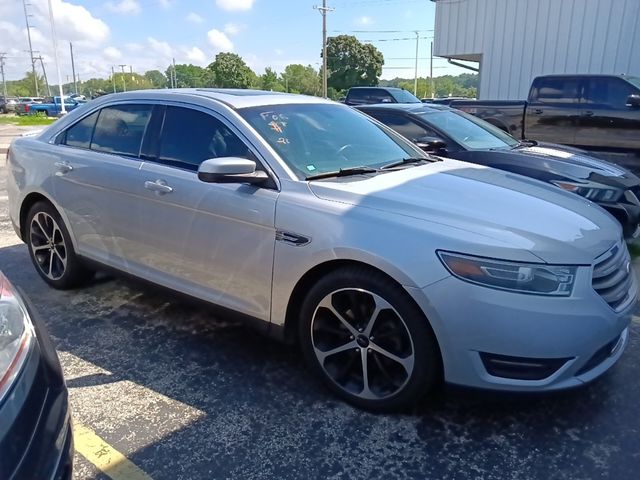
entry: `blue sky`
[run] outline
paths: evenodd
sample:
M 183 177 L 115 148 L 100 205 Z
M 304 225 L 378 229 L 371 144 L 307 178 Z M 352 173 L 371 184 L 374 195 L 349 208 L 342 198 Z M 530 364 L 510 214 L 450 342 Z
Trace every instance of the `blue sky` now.
M 164 70 L 174 56 L 177 63 L 193 63 L 206 67 L 219 51 L 232 51 L 239 54 L 260 75 L 268 65 L 280 72 L 289 63 L 311 64 L 317 69 L 320 63 L 321 37 L 321 15 L 312 8 L 322 0 L 52 0 L 59 42 L 58 49 L 63 78 L 70 74 L 69 41 L 73 41 L 76 58 L 76 70 L 82 79 L 109 74 L 112 65 L 124 64 L 139 72 L 154 68 Z M 435 4 L 428 0 L 329 0 L 328 5 L 336 9 L 327 16 L 329 35 L 351 34 L 363 41 L 371 41 L 385 56 L 384 78 L 413 77 L 415 55 L 415 30 L 419 31 L 419 75 L 428 75 L 429 44 L 433 36 Z M 20 0 L 0 4 L 0 52 L 7 52 L 6 69 L 8 78 L 20 78 L 30 66 L 24 15 Z M 42 53 L 49 76 L 54 77 L 55 66 L 45 0 L 30 0 L 33 48 Z M 464 71 L 447 64 L 445 60 L 435 59 L 433 75 L 456 74 Z

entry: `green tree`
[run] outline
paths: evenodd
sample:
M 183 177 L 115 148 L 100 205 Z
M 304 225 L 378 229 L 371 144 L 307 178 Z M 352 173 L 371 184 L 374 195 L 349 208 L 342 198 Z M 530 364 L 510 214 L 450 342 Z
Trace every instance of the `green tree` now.
M 214 85 L 212 76 L 210 71 L 198 66 L 190 64 L 179 64 L 175 66 L 175 75 L 177 88 L 195 88 L 210 87 Z M 167 78 L 171 78 L 173 67 L 172 65 L 167 68 L 166 73 Z M 170 81 L 168 83 L 170 86 Z
M 304 66 L 300 64 L 289 64 L 285 69 L 282 75 L 282 80 L 288 92 L 299 93 L 307 95 L 319 95 L 321 88 L 319 74 L 311 65 Z
M 107 79 L 96 78 L 92 78 L 82 82 L 79 90 L 81 94 L 82 94 L 88 97 L 92 97 L 102 92 L 107 93 L 113 92 L 113 86 L 111 82 Z
M 267 67 L 264 74 L 260 78 L 260 88 L 264 90 L 270 91 L 283 92 L 286 90 L 278 78 L 278 74 L 271 68 Z
M 34 80 L 34 75 L 32 71 L 25 72 L 25 78 L 19 80 L 7 82 L 7 94 L 10 96 L 36 96 L 36 90 Z M 40 95 L 43 96 L 47 95 L 47 88 L 43 77 L 39 75 L 36 75 Z
M 168 82 L 167 78 L 163 73 L 158 70 L 150 70 L 145 72 L 144 76 L 150 83 L 154 88 L 164 88 L 168 86 Z
M 254 72 L 250 69 L 239 55 L 226 52 L 217 54 L 214 61 L 206 68 L 214 74 L 215 86 L 225 88 L 249 88 L 253 83 L 257 81 L 257 77 Z
M 334 37 L 330 37 L 327 42 L 327 66 L 329 75 L 327 84 L 339 91 L 354 86 L 370 86 L 377 85 L 379 78 L 382 73 L 382 67 L 384 63 L 384 58 L 381 52 L 372 45 L 359 42 L 355 36 L 341 35 Z

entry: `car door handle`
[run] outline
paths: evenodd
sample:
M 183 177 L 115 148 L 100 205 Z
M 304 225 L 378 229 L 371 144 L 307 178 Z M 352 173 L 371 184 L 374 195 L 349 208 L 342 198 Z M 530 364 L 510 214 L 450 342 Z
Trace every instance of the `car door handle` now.
M 58 168 L 58 169 L 61 174 L 65 174 L 72 171 L 73 170 L 73 166 L 67 162 L 65 161 L 59 161 L 61 162 L 56 162 L 55 161 L 54 166 Z
M 173 188 L 166 184 L 165 180 L 156 180 L 155 182 L 151 181 L 145 181 L 144 185 L 145 189 L 153 191 L 159 194 L 165 194 L 173 192 Z
M 594 116 L 594 112 L 592 111 L 584 111 L 582 115 L 586 117 L 590 117 Z
M 535 109 L 534 112 L 534 114 L 538 115 L 543 114 L 543 110 L 541 109 Z

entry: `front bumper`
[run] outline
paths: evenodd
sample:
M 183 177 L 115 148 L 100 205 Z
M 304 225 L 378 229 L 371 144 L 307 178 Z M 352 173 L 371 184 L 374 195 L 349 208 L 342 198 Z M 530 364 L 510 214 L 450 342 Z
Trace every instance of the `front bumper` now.
M 32 479 L 55 480 L 70 480 L 72 474 L 73 444 L 67 391 L 58 359 L 44 326 L 34 313 L 33 309 L 27 304 L 30 317 L 35 328 L 37 341 L 34 345 L 24 366 L 12 389 L 0 405 L 0 472 L 0 478 L 9 480 Z
M 566 298 L 556 298 L 507 292 L 470 284 L 454 277 L 448 277 L 423 289 L 408 288 L 409 292 L 422 308 L 430 322 L 438 339 L 442 354 L 445 380 L 450 383 L 472 387 L 518 391 L 547 391 L 578 386 L 597 378 L 615 364 L 622 354 L 628 342 L 628 328 L 636 298 L 622 312 L 616 312 L 590 287 L 591 268 L 582 266 L 578 271 L 573 296 Z M 521 371 L 511 374 L 491 364 L 492 358 L 517 372 L 520 363 Z M 538 373 L 523 369 L 536 366 Z M 637 291 L 635 279 L 632 288 Z

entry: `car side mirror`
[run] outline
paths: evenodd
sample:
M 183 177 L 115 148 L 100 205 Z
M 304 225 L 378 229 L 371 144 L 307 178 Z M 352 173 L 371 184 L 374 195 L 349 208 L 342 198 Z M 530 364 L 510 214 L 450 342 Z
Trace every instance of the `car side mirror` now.
M 266 182 L 269 177 L 264 171 L 256 171 L 256 162 L 244 158 L 234 157 L 220 157 L 205 160 L 200 165 L 198 169 L 198 177 L 201 181 L 209 183 L 237 183 L 260 184 Z
M 628 97 L 626 101 L 626 106 L 630 108 L 640 108 L 640 95 L 636 94 L 633 94 Z
M 429 153 L 440 153 L 446 149 L 446 142 L 442 138 L 438 137 L 429 136 L 425 136 L 414 140 L 416 146 Z

